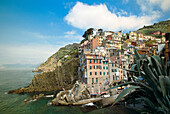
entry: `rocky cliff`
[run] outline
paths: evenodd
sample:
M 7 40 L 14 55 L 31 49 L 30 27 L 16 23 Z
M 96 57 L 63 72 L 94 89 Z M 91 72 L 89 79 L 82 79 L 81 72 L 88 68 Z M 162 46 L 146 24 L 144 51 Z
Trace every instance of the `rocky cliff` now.
M 78 78 L 78 73 L 79 59 L 77 55 L 77 51 L 74 50 L 74 53 L 68 53 L 63 54 L 61 58 L 57 60 L 56 58 L 59 58 L 54 54 L 51 58 L 55 59 L 54 58 L 58 61 L 61 61 L 62 64 L 58 65 L 56 65 L 52 71 L 45 72 L 41 72 L 40 74 L 35 75 L 32 81 L 29 85 L 29 86 L 10 91 L 7 93 L 24 93 L 41 92 L 48 92 L 60 90 L 63 88 L 68 89 L 72 88 L 72 87 Z M 75 49 L 75 45 L 70 45 L 65 47 L 62 49 L 64 52 L 64 49 L 70 50 L 71 49 L 72 51 L 70 52 L 73 52 L 74 47 Z M 54 64 L 54 63 L 50 61 L 43 64 L 47 66 L 48 66 L 50 62 Z M 66 55 L 68 55 L 67 57 L 63 57 Z M 60 49 L 57 53 L 59 53 Z M 67 58 L 68 56 L 69 58 L 69 59 Z M 68 48 L 69 46 L 69 49 Z M 41 69 L 41 66 L 40 67 Z
M 43 72 L 47 72 L 55 70 L 56 67 L 59 66 L 60 66 L 68 61 L 73 58 L 77 57 L 77 53 L 78 45 L 80 44 L 74 43 L 72 44 L 66 45 L 66 46 L 61 48 L 54 54 L 50 57 L 49 56 L 48 60 L 41 64 L 37 69 L 37 71 Z

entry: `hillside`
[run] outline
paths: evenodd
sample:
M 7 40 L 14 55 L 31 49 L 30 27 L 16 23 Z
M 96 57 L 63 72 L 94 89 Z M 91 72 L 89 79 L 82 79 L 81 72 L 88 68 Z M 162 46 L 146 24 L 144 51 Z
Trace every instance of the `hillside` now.
M 40 74 L 34 75 L 34 79 L 33 77 L 32 81 L 27 87 L 21 88 L 14 90 L 9 91 L 8 93 L 27 93 L 44 92 L 50 92 L 60 90 L 62 90 L 62 88 L 69 89 L 71 89 L 74 84 L 78 78 L 78 74 L 77 72 L 79 64 L 79 59 L 77 58 L 72 58 L 61 66 L 55 67 L 57 68 L 53 71 L 49 72 L 44 72 Z
M 160 31 L 165 33 L 168 32 L 168 26 L 170 26 L 170 20 L 165 20 L 167 21 L 163 21 L 156 23 L 155 23 L 152 25 L 148 26 L 144 26 L 144 27 L 137 30 L 136 32 L 143 33 L 145 35 L 149 35 L 151 32 L 156 31 Z
M 42 72 L 54 71 L 57 66 L 60 66 L 71 59 L 77 57 L 77 53 L 78 45 L 80 44 L 74 43 L 72 44 L 66 45 L 66 46 L 61 48 L 54 54 L 50 57 L 49 56 L 48 60 L 41 64 L 37 69 L 37 71 L 44 71 Z
M 54 54 L 44 63 L 43 63 L 36 69 L 39 71 L 43 71 L 39 74 L 33 76 L 35 77 L 33 78 L 31 83 L 26 87 L 21 88 L 14 90 L 9 91 L 8 93 L 25 93 L 44 92 L 48 92 L 60 90 L 63 88 L 68 89 L 72 88 L 73 84 L 78 80 L 78 68 L 79 64 L 78 51 L 78 44 L 74 43 L 72 44 L 70 44 L 62 48 L 61 48 Z

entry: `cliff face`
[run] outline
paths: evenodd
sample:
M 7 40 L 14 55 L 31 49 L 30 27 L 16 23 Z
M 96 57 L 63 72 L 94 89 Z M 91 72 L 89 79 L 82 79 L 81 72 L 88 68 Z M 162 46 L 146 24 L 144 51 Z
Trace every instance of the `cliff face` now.
M 77 53 L 78 45 L 80 44 L 74 43 L 72 44 L 66 45 L 66 46 L 61 48 L 54 54 L 50 57 L 49 56 L 48 60 L 41 64 L 37 69 L 37 71 L 45 72 L 54 71 L 57 66 L 60 66 L 71 59 L 77 57 Z
M 54 71 L 50 72 L 46 72 L 39 74 L 35 75 L 31 82 L 29 86 L 24 88 L 20 88 L 16 90 L 9 91 L 9 93 L 23 93 L 40 92 L 48 92 L 52 91 L 61 90 L 63 88 L 67 89 L 71 89 L 74 84 L 78 78 L 78 74 L 77 72 L 79 63 L 79 59 L 77 58 L 72 58 L 72 59 L 68 61 L 64 64 L 62 66 L 56 67 L 56 69 Z
M 78 44 L 74 43 L 75 44 L 70 44 L 64 47 L 59 49 L 59 51 L 54 54 L 45 62 L 40 65 L 37 69 L 37 71 L 42 71 L 40 74 L 34 75 L 34 77 L 28 87 L 21 88 L 7 92 L 10 93 L 23 93 L 42 92 L 49 92 L 53 91 L 60 90 L 63 88 L 68 89 L 72 88 L 72 87 L 78 78 L 78 72 L 79 61 L 77 49 L 78 48 Z

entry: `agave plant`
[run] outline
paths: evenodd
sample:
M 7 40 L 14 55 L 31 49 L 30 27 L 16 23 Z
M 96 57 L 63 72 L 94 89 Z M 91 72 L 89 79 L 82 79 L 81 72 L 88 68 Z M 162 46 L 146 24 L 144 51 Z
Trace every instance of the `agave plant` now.
M 135 58 L 136 56 L 135 62 L 137 64 L 133 64 L 131 69 L 123 69 L 128 71 L 132 74 L 136 73 L 139 75 L 137 76 L 133 75 L 131 76 L 133 80 L 119 85 L 111 88 L 108 89 L 110 89 L 117 88 L 115 87 L 126 85 L 128 84 L 132 86 L 127 89 L 123 90 L 117 98 L 114 103 L 115 104 L 121 100 L 124 96 L 132 90 L 134 89 L 138 89 L 138 90 L 143 92 L 144 94 L 141 95 L 141 97 L 147 105 L 152 113 L 160 113 L 169 114 L 170 112 L 170 76 L 167 76 L 166 63 L 166 59 L 165 57 L 161 57 L 161 58 L 157 55 L 151 57 L 145 58 L 140 55 L 137 51 L 135 48 Z M 139 80 L 138 76 L 142 76 L 143 80 Z

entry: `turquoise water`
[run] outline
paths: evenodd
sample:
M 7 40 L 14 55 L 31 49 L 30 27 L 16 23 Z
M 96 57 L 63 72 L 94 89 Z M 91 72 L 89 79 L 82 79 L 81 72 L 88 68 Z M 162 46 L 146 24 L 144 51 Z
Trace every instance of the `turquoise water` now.
M 31 69 L 21 69 L 19 70 L 0 70 L 0 114 L 24 114 L 51 114 L 55 113 L 62 114 L 68 114 L 72 113 L 73 114 L 77 113 L 78 114 L 83 113 L 80 109 L 79 107 L 67 106 L 69 107 L 63 106 L 47 106 L 47 103 L 52 100 L 52 98 L 48 98 L 40 99 L 36 101 L 32 102 L 24 102 L 25 99 L 29 97 L 29 95 L 27 94 L 22 95 L 14 94 L 7 94 L 8 91 L 11 90 L 22 87 L 27 86 L 28 86 L 32 79 L 34 74 L 31 71 Z

